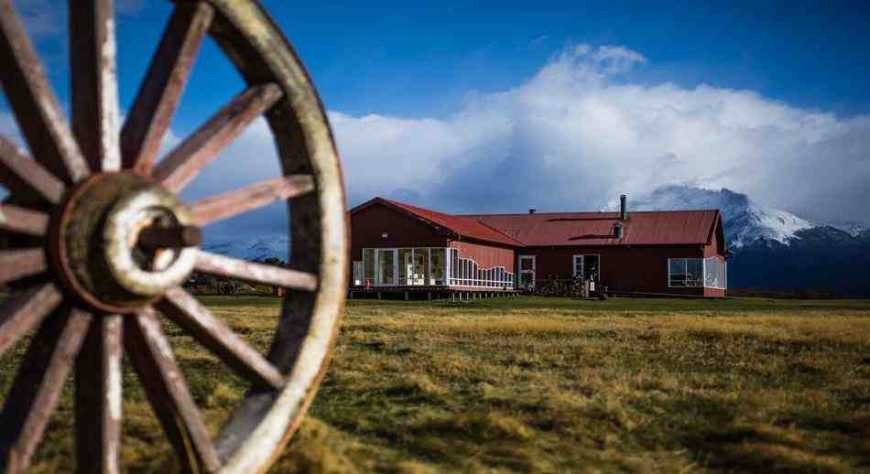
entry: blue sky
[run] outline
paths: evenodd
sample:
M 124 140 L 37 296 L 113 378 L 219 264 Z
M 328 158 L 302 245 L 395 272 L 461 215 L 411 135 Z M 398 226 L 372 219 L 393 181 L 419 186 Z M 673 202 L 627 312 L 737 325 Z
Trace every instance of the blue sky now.
M 761 95 L 802 107 L 819 108 L 843 115 L 870 112 L 870 57 L 865 46 L 870 43 L 870 6 L 865 2 L 586 2 L 498 2 L 460 2 L 456 5 L 414 5 L 410 2 L 293 2 L 267 0 L 263 3 L 296 47 L 312 75 L 328 107 L 352 114 L 380 113 L 401 116 L 446 116 L 453 112 L 469 93 L 505 90 L 534 74 L 545 61 L 567 44 L 620 45 L 640 52 L 651 61 L 628 79 L 647 83 L 672 82 L 689 87 L 701 84 L 758 91 Z M 122 103 L 130 103 L 141 76 L 171 8 L 168 2 L 149 0 L 122 0 L 118 31 Z M 66 49 L 62 36 L 65 25 L 65 2 L 46 0 L 17 0 L 20 10 L 45 17 L 37 28 L 39 47 L 53 61 L 55 79 L 62 79 Z M 216 48 L 206 48 L 202 57 L 212 87 L 239 87 L 238 79 L 229 67 L 214 69 L 222 61 Z M 62 97 L 66 84 L 56 81 Z
M 378 193 L 452 211 L 507 211 L 527 208 L 600 208 L 619 192 L 645 194 L 662 185 L 680 183 L 712 189 L 729 187 L 767 204 L 820 221 L 870 221 L 865 208 L 870 198 L 862 185 L 870 175 L 870 78 L 870 13 L 866 2 L 670 2 L 470 2 L 416 5 L 411 2 L 293 2 L 263 1 L 304 60 L 331 115 L 345 163 L 351 205 Z M 172 8 L 168 1 L 116 0 L 120 10 L 118 28 L 121 107 L 129 105 Z M 206 43 L 172 129 L 175 136 L 183 136 L 244 85 L 214 45 Z M 17 0 L 63 102 L 66 98 L 65 1 Z M 234 166 L 231 162 L 204 176 L 192 193 L 205 194 L 233 185 L 224 174 Z M 269 154 L 256 132 L 228 151 L 225 162 L 238 155 Z M 257 161 L 248 179 L 267 175 L 275 168 Z M 624 174 L 624 167 L 671 170 L 663 173 Z M 815 169 L 838 159 L 840 171 Z M 505 189 L 492 189 L 494 176 Z M 551 193 L 540 197 L 541 186 Z

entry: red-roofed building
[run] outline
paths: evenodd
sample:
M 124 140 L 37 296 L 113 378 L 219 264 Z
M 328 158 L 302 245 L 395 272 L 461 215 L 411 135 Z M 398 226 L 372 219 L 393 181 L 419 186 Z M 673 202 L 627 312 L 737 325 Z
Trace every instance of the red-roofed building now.
M 381 291 L 509 291 L 531 288 L 550 280 L 589 279 L 613 293 L 663 295 L 724 296 L 727 282 L 726 245 L 721 214 L 718 210 L 625 212 L 586 212 L 450 215 L 382 198 L 375 198 L 351 210 L 353 281 L 354 288 Z

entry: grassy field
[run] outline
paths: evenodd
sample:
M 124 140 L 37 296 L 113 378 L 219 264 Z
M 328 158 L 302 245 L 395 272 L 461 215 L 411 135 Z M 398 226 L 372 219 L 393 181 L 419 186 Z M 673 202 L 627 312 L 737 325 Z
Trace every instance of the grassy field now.
M 614 299 L 604 302 L 514 297 L 461 304 L 353 301 L 349 306 L 332 365 L 308 418 L 273 472 L 709 472 L 757 471 L 819 472 L 870 472 L 870 301 L 814 301 L 747 299 L 714 301 Z M 178 330 L 168 326 L 178 356 L 212 428 L 217 430 L 246 386 Z M 132 372 L 124 378 L 128 396 L 123 456 L 133 472 L 171 471 L 170 451 Z M 263 349 L 269 342 L 278 302 L 270 298 L 207 298 L 208 305 L 248 339 Z M 70 469 L 72 407 L 69 386 L 40 453 L 37 473 Z M 0 389 L 7 389 L 14 374 L 14 360 L 4 360 L 0 370 Z

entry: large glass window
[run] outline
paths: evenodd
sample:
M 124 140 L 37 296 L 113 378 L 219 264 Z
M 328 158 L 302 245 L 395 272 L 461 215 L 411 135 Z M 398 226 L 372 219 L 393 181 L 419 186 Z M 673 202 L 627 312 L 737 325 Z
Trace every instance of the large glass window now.
M 423 285 L 428 284 L 429 262 L 428 248 L 413 248 L 413 272 L 412 279 L 414 285 Z
M 432 248 L 430 251 L 430 264 L 431 266 L 430 277 L 433 281 L 432 284 L 443 284 L 443 280 L 445 275 L 445 249 L 441 248 Z
M 709 257 L 704 260 L 704 286 L 708 288 L 725 289 L 727 288 L 727 263 L 722 259 L 718 257 Z
M 363 250 L 364 281 L 363 284 L 374 284 L 375 282 L 376 267 L 375 256 L 375 249 L 368 248 Z
M 461 273 L 462 268 L 459 263 L 459 250 L 454 249 L 450 249 L 450 253 L 453 254 L 453 264 L 450 269 L 453 274 L 453 278 L 460 278 L 459 274 Z
M 504 266 L 482 267 L 472 258 L 463 258 L 456 248 L 431 247 L 421 248 L 363 248 L 363 260 L 354 264 L 354 279 L 362 272 L 365 285 L 402 286 L 429 285 L 436 286 L 447 285 L 497 288 L 514 286 L 514 275 L 506 270 Z
M 399 285 L 412 285 L 412 280 L 413 268 L 412 249 L 406 248 L 398 249 L 399 275 Z
M 385 285 L 396 285 L 396 249 L 377 249 L 378 273 L 378 284 Z
M 669 259 L 668 266 L 669 271 L 668 275 L 670 287 L 703 287 L 704 281 L 704 263 L 703 259 L 697 258 L 676 258 Z

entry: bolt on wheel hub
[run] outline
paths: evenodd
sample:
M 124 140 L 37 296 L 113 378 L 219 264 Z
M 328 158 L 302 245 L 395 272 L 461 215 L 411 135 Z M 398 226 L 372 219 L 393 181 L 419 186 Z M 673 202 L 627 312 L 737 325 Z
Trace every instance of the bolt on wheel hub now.
M 101 311 L 127 313 L 148 304 L 167 290 L 184 282 L 194 268 L 196 250 L 191 246 L 198 244 L 198 229 L 192 226 L 192 218 L 172 193 L 132 173 L 99 173 L 80 184 L 71 194 L 64 205 L 55 229 L 56 239 L 54 262 L 64 282 L 74 293 L 91 306 Z

